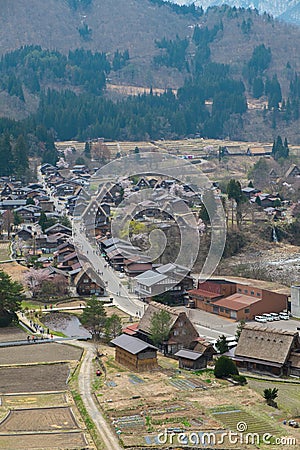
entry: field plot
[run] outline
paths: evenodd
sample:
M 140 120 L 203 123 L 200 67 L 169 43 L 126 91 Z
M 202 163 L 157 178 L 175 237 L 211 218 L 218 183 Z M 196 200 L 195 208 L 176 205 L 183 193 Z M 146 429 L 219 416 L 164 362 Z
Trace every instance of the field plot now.
M 0 342 L 5 342 L 14 341 L 25 340 L 27 336 L 27 332 L 26 334 L 21 328 L 14 326 L 8 326 L 10 327 L 0 328 Z
M 226 405 L 225 407 L 220 406 L 219 408 L 213 409 L 211 410 L 211 414 L 227 428 L 235 432 L 240 431 L 239 426 L 241 423 L 246 425 L 246 430 L 241 430 L 253 433 L 257 433 L 262 435 L 267 432 L 273 435 L 279 434 L 278 428 L 273 426 L 266 418 L 256 416 L 256 415 L 248 412 L 235 406 L 230 406 L 232 407 Z
M 32 434 L 22 434 L 7 436 L 0 436 L 0 446 L 1 450 L 24 450 L 28 449 L 43 450 L 49 449 L 50 450 L 71 450 L 87 448 L 87 442 L 83 432 L 66 432 L 64 433 L 54 433 Z
M 54 343 L 36 344 L 25 344 L 24 346 L 14 347 L 13 349 L 8 347 L 0 348 L 0 357 L 1 365 L 26 364 L 44 362 L 74 361 L 78 361 L 81 357 L 82 351 L 81 349 L 65 344 Z
M 1 399 L 3 407 L 11 409 L 20 407 L 24 408 L 29 407 L 35 408 L 36 407 L 40 407 L 63 406 L 68 404 L 70 400 L 65 392 L 49 394 L 49 393 L 30 395 L 26 394 L 20 395 L 3 395 Z
M 63 391 L 68 389 L 66 383 L 69 372 L 69 368 L 67 364 L 61 363 L 56 364 L 27 366 L 5 367 L 0 367 L 0 393 L 4 394 L 11 393 L 41 392 L 52 391 Z
M 0 424 L 0 433 L 21 432 L 35 432 L 57 430 L 71 430 L 79 428 L 70 407 L 59 407 L 57 408 L 45 408 L 12 410 L 4 420 Z

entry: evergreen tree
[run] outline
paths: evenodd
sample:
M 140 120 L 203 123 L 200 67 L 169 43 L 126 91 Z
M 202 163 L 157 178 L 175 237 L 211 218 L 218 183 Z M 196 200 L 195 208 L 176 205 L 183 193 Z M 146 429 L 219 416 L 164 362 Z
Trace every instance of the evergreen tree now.
M 14 168 L 13 157 L 12 148 L 10 140 L 10 137 L 8 133 L 4 133 L 0 138 L 0 176 L 9 176 L 13 174 Z
M 86 141 L 88 142 L 85 142 L 85 146 L 84 151 L 85 156 L 90 159 L 91 157 L 91 146 L 90 142 Z
M 3 271 L 0 271 L 0 326 L 5 326 L 9 324 L 14 317 L 13 313 L 19 310 L 21 306 L 21 302 L 24 298 L 24 293 L 23 288 L 21 284 L 15 281 L 13 281 L 9 275 Z
M 216 364 L 215 362 L 214 374 L 216 378 L 223 378 L 227 377 L 231 375 L 238 375 L 239 373 L 237 368 L 235 364 L 231 359 L 226 356 L 223 355 L 217 359 Z
M 26 141 L 25 140 L 23 135 L 20 135 L 18 138 L 14 148 L 14 173 L 19 177 L 20 177 L 26 173 L 29 167 L 28 154 L 28 145 Z
M 84 326 L 89 330 L 92 335 L 93 339 L 100 340 L 101 336 L 105 329 L 106 321 L 106 312 L 104 307 L 102 301 L 96 298 L 97 297 L 93 297 L 87 301 L 87 304 L 81 317 L 81 321 Z
M 228 352 L 229 348 L 225 335 L 223 335 L 219 337 L 215 345 L 219 353 L 222 354 Z

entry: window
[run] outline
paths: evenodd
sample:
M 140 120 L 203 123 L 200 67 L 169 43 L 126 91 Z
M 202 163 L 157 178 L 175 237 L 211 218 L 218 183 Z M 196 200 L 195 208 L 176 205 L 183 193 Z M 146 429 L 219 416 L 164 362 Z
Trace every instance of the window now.
M 242 292 L 241 288 L 238 288 L 238 292 L 241 293 Z
M 174 336 L 178 336 L 179 335 L 179 331 L 178 330 L 174 330 L 173 332 Z
M 229 309 L 227 308 L 225 308 L 225 313 L 228 314 L 229 314 Z
M 220 312 L 224 312 L 224 307 L 220 307 Z
M 246 288 L 244 291 L 245 294 L 248 294 L 248 290 Z
M 244 311 L 245 313 L 249 313 L 250 311 L 249 307 L 248 309 L 247 307 Z
M 258 296 L 256 297 L 260 297 L 260 293 L 255 294 Z
M 251 291 L 251 295 L 254 295 L 254 291 Z

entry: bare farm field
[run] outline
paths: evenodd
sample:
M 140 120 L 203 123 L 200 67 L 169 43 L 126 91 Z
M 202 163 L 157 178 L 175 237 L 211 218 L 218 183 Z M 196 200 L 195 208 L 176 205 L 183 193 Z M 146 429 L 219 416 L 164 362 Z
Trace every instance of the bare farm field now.
M 8 326 L 10 327 L 6 327 L 0 328 L 0 342 L 18 341 L 26 339 L 27 334 L 20 328 L 18 327 L 12 326 Z
M 64 392 L 59 392 L 57 393 L 29 394 L 25 394 L 13 395 L 11 394 L 3 395 L 1 399 L 2 403 L 2 407 L 9 409 L 16 409 L 20 407 L 25 408 L 37 408 L 57 406 L 66 406 L 72 402 L 71 396 Z
M 80 360 L 82 350 L 77 347 L 53 342 L 53 343 L 38 344 L 30 343 L 23 346 L 15 347 L 13 349 L 10 347 L 6 347 L 0 348 L 0 359 L 1 365 L 26 364 L 30 364 L 46 362 L 75 361 Z
M 64 363 L 59 363 L 57 364 L 31 365 L 26 366 L 4 367 L 0 367 L 0 391 L 2 394 L 13 393 L 40 392 L 64 391 L 68 388 L 66 384 L 69 373 L 69 366 Z
M 87 441 L 84 432 L 73 431 L 75 432 L 54 433 L 32 434 L 22 434 L 18 433 L 17 435 L 0 435 L 0 446 L 1 450 L 48 450 L 76 450 L 84 448 L 93 448 L 87 446 Z
M 55 407 L 53 408 L 43 408 L 12 410 L 0 424 L 0 433 L 23 432 L 37 432 L 57 430 L 63 429 L 64 430 L 73 430 L 79 428 L 72 411 L 70 407 Z

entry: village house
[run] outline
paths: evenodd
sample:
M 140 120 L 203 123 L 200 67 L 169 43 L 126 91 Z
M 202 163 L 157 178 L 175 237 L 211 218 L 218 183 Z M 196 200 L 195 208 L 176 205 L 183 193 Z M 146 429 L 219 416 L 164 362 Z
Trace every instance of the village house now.
M 300 178 L 300 170 L 298 166 L 294 164 L 292 164 L 286 172 L 284 176 L 285 179 Z
M 147 371 L 155 369 L 158 367 L 157 356 L 157 348 L 150 344 L 135 337 L 123 334 L 116 338 L 111 341 L 111 343 L 115 348 L 115 360 L 120 364 L 129 368 L 130 370 L 138 372 L 143 371 Z
M 189 349 L 195 347 L 196 340 L 199 336 L 194 326 L 187 316 L 185 312 L 177 312 L 168 306 L 151 301 L 140 321 L 137 333 L 137 337 L 147 342 L 151 342 L 151 322 L 154 315 L 155 314 L 161 311 L 166 311 L 170 316 L 170 332 L 167 340 L 161 344 L 162 351 L 167 355 L 173 355 L 178 351 L 184 348 Z
M 250 372 L 261 372 L 279 376 L 287 376 L 291 375 L 300 377 L 300 341 L 298 332 L 292 331 L 285 331 L 278 329 L 256 325 L 245 325 L 241 333 L 233 358 L 239 368 L 245 369 Z
M 101 286 L 99 280 L 96 280 L 96 276 L 91 273 L 90 275 L 87 271 L 81 270 L 76 276 L 74 280 L 74 284 L 76 287 L 77 294 L 81 296 L 102 296 L 104 293 L 104 287 Z
M 172 304 L 183 304 L 185 300 L 185 296 L 188 290 L 193 287 L 193 280 L 190 275 L 190 271 L 183 267 L 173 264 L 168 264 L 159 266 L 152 270 L 148 270 L 135 277 L 135 285 L 134 290 L 137 295 L 144 300 L 148 301 L 157 295 L 167 293 L 168 297 L 167 303 Z

